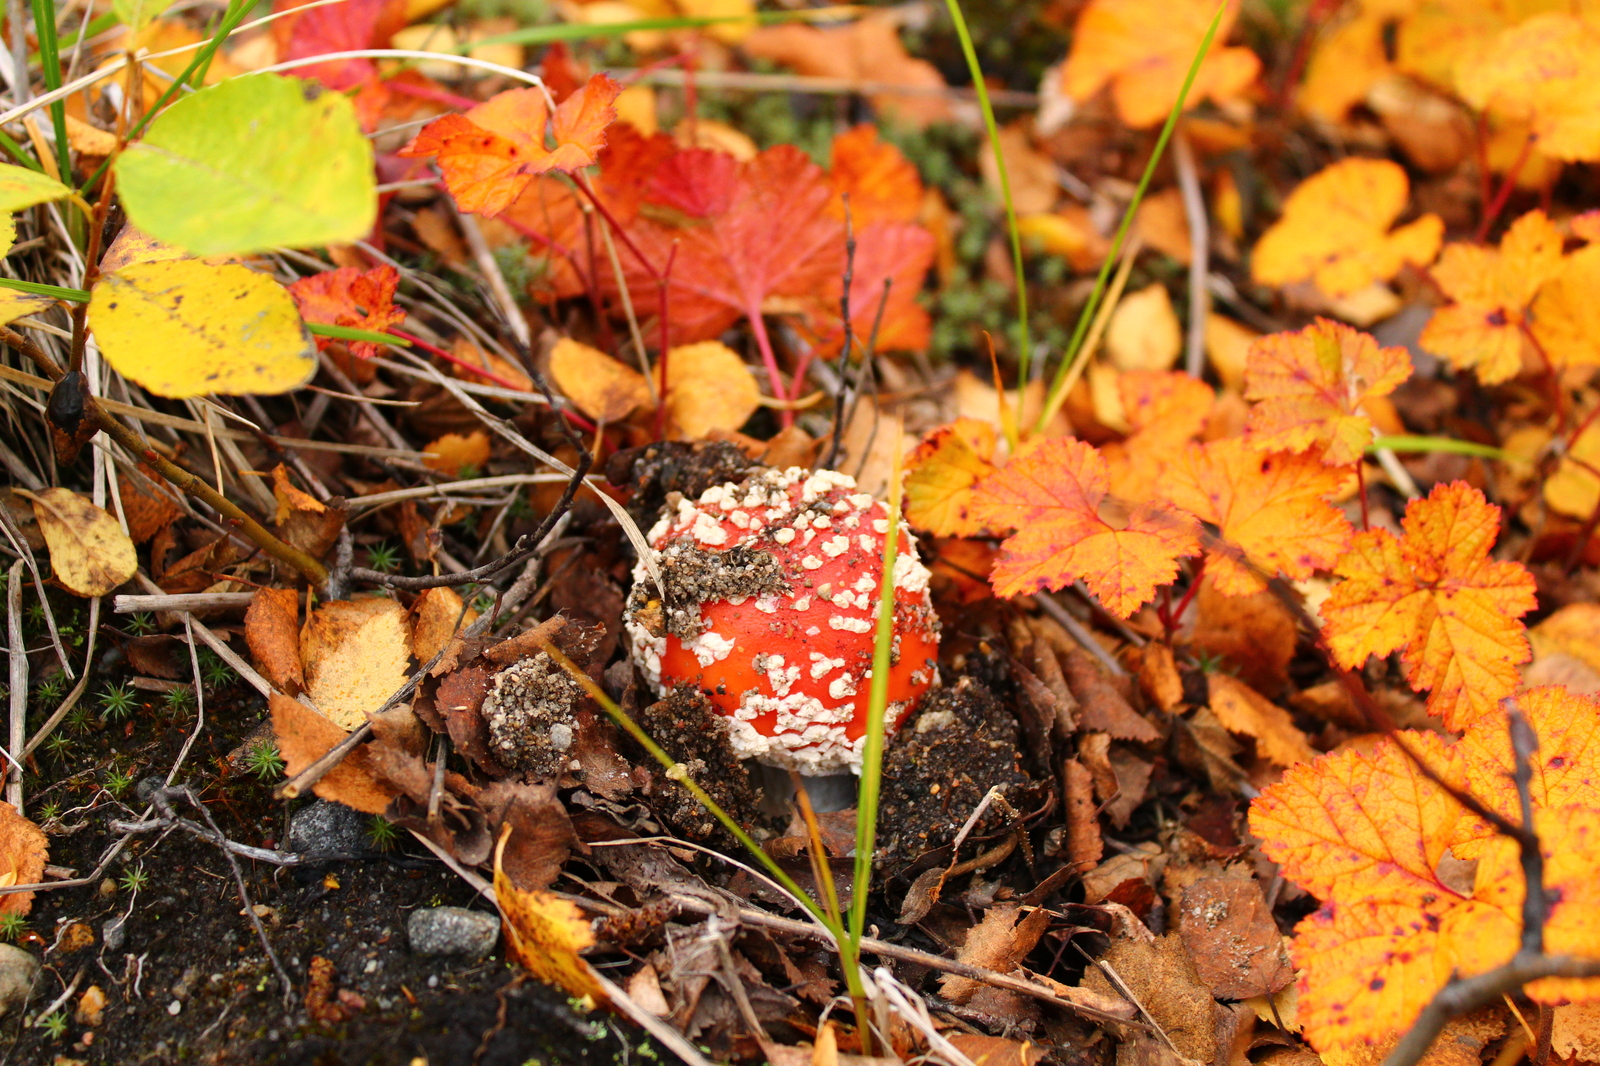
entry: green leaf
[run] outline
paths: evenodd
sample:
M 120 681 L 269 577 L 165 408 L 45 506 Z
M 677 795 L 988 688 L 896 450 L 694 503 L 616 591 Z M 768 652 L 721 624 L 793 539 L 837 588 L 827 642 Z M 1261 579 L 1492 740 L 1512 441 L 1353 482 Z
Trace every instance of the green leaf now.
M 42 172 L 10 164 L 0 164 L 0 211 L 15 211 L 47 202 L 65 198 L 73 195 L 73 190 Z
M 146 234 L 199 255 L 238 254 L 285 246 L 307 246 L 352 242 L 368 235 L 377 214 L 372 148 L 360 129 L 350 100 L 327 91 L 308 99 L 309 83 L 275 75 L 246 75 L 200 91 L 176 103 L 152 123 L 145 138 L 122 155 L 116 165 L 119 191 L 131 221 Z
M 112 0 L 112 8 L 119 21 L 133 32 L 137 32 L 165 12 L 172 4 L 174 0 Z
M 94 286 L 87 319 L 105 357 L 118 372 L 159 396 L 178 398 L 208 394 L 277 394 L 303 385 L 317 369 L 314 350 L 288 290 L 269 277 L 236 264 L 210 265 L 193 259 L 136 263 L 105 277 Z

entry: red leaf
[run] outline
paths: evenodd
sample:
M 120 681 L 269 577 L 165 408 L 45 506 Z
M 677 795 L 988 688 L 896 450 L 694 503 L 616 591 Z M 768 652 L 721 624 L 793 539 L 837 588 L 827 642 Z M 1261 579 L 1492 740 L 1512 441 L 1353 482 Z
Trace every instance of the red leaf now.
M 284 16 L 273 23 L 273 34 L 282 61 L 311 57 L 334 52 L 386 47 L 392 34 L 406 24 L 407 0 L 346 0 L 340 3 L 318 7 Z M 372 60 L 361 58 L 336 60 L 295 69 L 295 76 L 314 79 L 336 92 L 352 89 L 375 77 L 376 68 Z M 310 0 L 276 0 L 274 12 L 292 11 Z
M 392 301 L 399 281 L 399 274 L 393 266 L 381 265 L 365 273 L 349 266 L 299 279 L 288 287 L 304 319 L 309 322 L 383 332 L 405 320 L 405 311 L 394 306 Z M 361 358 L 372 358 L 378 354 L 379 344 L 367 341 L 346 342 L 351 353 Z M 332 338 L 316 336 L 319 351 L 326 348 Z

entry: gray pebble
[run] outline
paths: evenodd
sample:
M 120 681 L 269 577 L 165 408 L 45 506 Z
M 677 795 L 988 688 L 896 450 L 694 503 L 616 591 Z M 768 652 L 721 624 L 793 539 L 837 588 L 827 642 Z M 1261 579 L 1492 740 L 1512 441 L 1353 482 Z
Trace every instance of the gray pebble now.
M 319 799 L 296 812 L 291 819 L 287 843 L 291 851 L 314 856 L 363 854 L 369 850 L 366 834 L 368 816 L 341 804 Z
M 23 1007 L 28 1002 L 38 978 L 41 968 L 39 960 L 29 952 L 10 944 L 0 943 L 0 1015 Z
M 106 951 L 115 952 L 120 950 L 126 939 L 125 919 L 121 915 L 108 919 L 102 923 L 102 940 Z
M 481 959 L 493 950 L 500 932 L 500 922 L 494 915 L 458 907 L 443 906 L 432 908 L 421 908 L 412 912 L 407 923 L 407 933 L 412 952 L 419 955 L 457 955 Z

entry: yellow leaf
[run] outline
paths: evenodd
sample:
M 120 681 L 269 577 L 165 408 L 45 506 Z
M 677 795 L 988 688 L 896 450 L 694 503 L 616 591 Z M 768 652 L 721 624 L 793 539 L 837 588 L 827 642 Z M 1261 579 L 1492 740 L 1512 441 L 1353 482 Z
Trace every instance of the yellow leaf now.
M 1591 244 L 1569 255 L 1558 273 L 1539 292 L 1532 306 L 1533 331 L 1552 363 L 1558 366 L 1592 366 L 1600 364 L 1600 300 L 1595 299 L 1600 290 L 1600 245 Z
M 487 432 L 480 429 L 467 434 L 448 433 L 428 443 L 423 450 L 430 455 L 423 463 L 430 469 L 459 476 L 468 468 L 481 470 L 491 455 L 491 443 Z
M 1443 229 L 1442 221 L 1432 213 L 1394 231 L 1388 230 L 1407 204 L 1409 185 L 1403 168 L 1388 160 L 1349 158 L 1327 167 L 1298 186 L 1285 202 L 1282 218 L 1265 233 L 1255 247 L 1252 268 L 1253 279 L 1263 284 L 1282 285 L 1309 279 L 1326 295 L 1337 297 L 1358 291 L 1374 281 L 1391 279 L 1405 263 L 1427 265 L 1437 253 Z
M 334 601 L 320 605 L 310 615 L 300 637 L 308 693 L 326 717 L 341 728 L 351 730 L 365 722 L 369 713 L 377 711 L 406 681 L 410 657 L 410 629 L 406 610 L 398 603 L 380 596 L 349 601 Z
M 293 301 L 285 289 L 270 278 L 235 264 L 216 266 L 190 260 L 136 264 L 105 277 L 94 287 L 87 318 L 103 353 L 116 370 L 157 395 L 179 398 L 209 394 L 276 394 L 305 385 L 317 368 L 314 351 Z
M 670 349 L 666 362 L 665 404 L 668 417 L 679 437 L 702 439 L 714 430 L 738 430 L 760 405 L 761 394 L 749 369 L 736 353 L 718 341 L 705 341 Z M 662 376 L 659 364 L 655 372 L 659 384 Z
M 1591 425 L 1583 431 L 1561 459 L 1556 472 L 1544 482 L 1542 490 L 1545 502 L 1554 510 L 1574 518 L 1587 519 L 1600 504 L 1600 480 L 1590 469 L 1600 464 L 1600 426 Z
M 1112 315 L 1106 335 L 1106 347 L 1112 363 L 1119 371 L 1147 370 L 1158 371 L 1170 369 L 1182 349 L 1181 328 L 1164 284 L 1156 283 L 1124 297 Z
M 12 491 L 33 501 L 33 510 L 50 552 L 50 559 L 56 580 L 75 595 L 92 598 L 106 595 L 131 578 L 139 567 L 135 547 L 114 516 L 72 491 L 61 488 L 50 488 L 36 494 L 19 488 Z
M 650 401 L 648 384 L 643 375 L 596 349 L 563 336 L 551 349 L 549 357 L 549 372 L 556 386 L 588 417 L 598 422 L 615 423 Z
M 561 987 L 571 995 L 597 1005 L 607 1003 L 607 997 L 589 965 L 578 953 L 595 943 L 590 924 L 576 905 L 549 892 L 517 889 L 502 869 L 502 853 L 513 828 L 506 824 L 495 851 L 494 882 L 496 902 L 501 912 L 507 954 L 540 980 Z
M 1600 80 L 1593 75 L 1600 66 L 1600 27 L 1576 15 L 1554 12 L 1535 16 L 1501 33 L 1482 55 L 1459 63 L 1455 81 L 1462 98 L 1477 109 L 1491 109 L 1509 118 L 1528 121 L 1535 136 L 1535 148 L 1544 155 L 1570 161 L 1600 159 Z
M 25 315 L 44 310 L 56 302 L 50 297 L 6 289 L 0 289 L 0 324 L 8 324 Z
M 976 536 L 986 531 L 984 525 L 971 517 L 969 512 L 976 484 L 995 470 L 994 456 L 998 437 L 994 425 L 977 419 L 961 418 L 936 430 L 923 440 L 908 460 L 904 484 L 906 518 L 917 529 L 939 536 Z
M 7 213 L 0 220 L 0 258 L 4 258 L 10 251 L 15 244 L 16 234 L 15 215 Z

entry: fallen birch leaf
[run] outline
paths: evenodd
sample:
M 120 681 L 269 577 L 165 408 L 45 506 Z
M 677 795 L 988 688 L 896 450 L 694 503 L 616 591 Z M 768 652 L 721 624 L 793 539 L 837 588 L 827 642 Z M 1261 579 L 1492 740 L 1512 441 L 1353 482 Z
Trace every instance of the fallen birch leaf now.
M 554 384 L 590 419 L 607 424 L 618 422 L 651 401 L 648 383 L 642 374 L 596 349 L 563 336 L 552 348 L 549 355 L 549 373 Z
M 139 566 L 134 544 L 115 517 L 78 494 L 64 488 L 49 488 L 36 493 L 14 488 L 15 493 L 31 500 L 35 517 L 49 549 L 53 576 L 64 588 L 78 596 L 93 598 L 108 594 L 132 578 Z
M 255 665 L 262 675 L 278 689 L 290 696 L 297 696 L 305 687 L 303 662 L 301 658 L 298 613 L 299 594 L 294 590 L 265 587 L 256 590 L 245 616 L 245 638 Z
M 12 804 L 0 802 L 0 884 L 7 886 L 40 883 L 48 858 L 48 840 L 44 832 L 33 822 L 20 814 Z M 35 893 L 30 891 L 0 895 L 0 915 L 24 916 L 30 912 Z
M 269 699 L 273 731 L 277 747 L 285 762 L 284 776 L 293 778 L 347 737 L 348 733 L 320 714 L 289 696 L 273 693 Z M 313 792 L 318 796 L 369 814 L 381 814 L 387 810 L 390 802 L 398 793 L 386 782 L 380 781 L 370 768 L 369 756 L 364 747 L 357 747 L 313 785 Z
M 407 681 L 410 656 L 410 644 L 405 608 L 385 597 L 371 597 L 350 601 L 331 601 L 313 609 L 302 632 L 300 644 L 308 694 L 331 722 L 348 731 L 365 722 L 369 714 L 375 712 Z
M 516 888 L 502 867 L 502 854 L 512 827 L 508 825 L 503 830 L 495 851 L 494 885 L 496 901 L 501 913 L 507 955 L 538 979 L 562 988 L 570 995 L 595 1006 L 603 1005 L 609 1000 L 589 965 L 579 953 L 596 942 L 588 920 L 576 905 L 551 893 Z
M 670 424 L 681 438 L 700 439 L 717 430 L 733 431 L 739 429 L 760 405 L 761 393 L 749 368 L 739 356 L 719 341 L 703 341 L 670 349 L 665 362 L 664 384 L 662 366 L 658 363 L 655 372 Z

